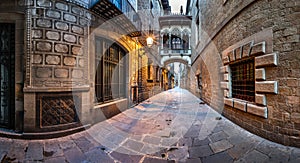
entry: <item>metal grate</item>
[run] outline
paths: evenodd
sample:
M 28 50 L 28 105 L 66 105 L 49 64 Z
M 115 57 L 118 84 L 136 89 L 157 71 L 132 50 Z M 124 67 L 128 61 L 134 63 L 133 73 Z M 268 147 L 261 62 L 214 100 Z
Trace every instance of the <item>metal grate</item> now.
M 13 128 L 14 124 L 14 118 L 15 100 L 14 102 L 15 96 L 15 42 L 15 24 L 5 23 L 0 23 L 0 127 L 11 128 Z
M 232 97 L 252 102 L 256 101 L 255 100 L 255 86 L 254 67 L 254 58 L 252 58 L 236 63 L 235 63 L 230 66 L 231 68 L 232 89 Z
M 58 125 L 74 123 L 79 121 L 77 115 L 76 108 L 79 108 L 79 97 L 74 95 L 65 96 L 53 95 L 51 96 L 42 96 L 40 100 L 41 118 L 41 127 L 45 127 Z
M 125 91 L 126 85 L 126 59 L 122 58 L 127 54 L 120 46 L 114 43 L 112 44 L 107 40 L 101 38 L 97 38 L 96 43 L 96 65 L 95 88 L 95 92 L 96 98 L 98 103 L 101 103 L 113 100 L 119 98 L 124 98 L 126 95 Z

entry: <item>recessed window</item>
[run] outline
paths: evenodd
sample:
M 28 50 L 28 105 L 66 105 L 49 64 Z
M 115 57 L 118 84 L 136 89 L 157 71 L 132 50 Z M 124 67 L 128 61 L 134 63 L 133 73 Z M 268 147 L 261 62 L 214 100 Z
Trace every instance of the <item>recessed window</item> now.
M 96 102 L 101 103 L 111 101 L 115 99 L 125 98 L 125 90 L 126 84 L 125 80 L 126 68 L 126 61 L 123 57 L 125 56 L 125 52 L 120 46 L 105 39 L 96 39 L 96 69 L 95 84 L 95 88 Z
M 230 64 L 231 72 L 232 92 L 232 97 L 252 102 L 256 101 L 255 100 L 255 85 L 254 66 L 254 58 L 252 58 L 242 61 L 240 61 L 231 65 Z

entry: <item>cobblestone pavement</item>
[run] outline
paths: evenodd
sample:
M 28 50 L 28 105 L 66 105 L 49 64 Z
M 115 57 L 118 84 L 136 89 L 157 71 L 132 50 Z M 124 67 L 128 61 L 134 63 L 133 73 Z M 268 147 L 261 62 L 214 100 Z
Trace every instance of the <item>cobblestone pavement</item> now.
M 239 127 L 220 115 L 205 104 L 201 104 L 200 100 L 186 90 L 176 88 L 157 95 L 135 107 L 131 108 L 116 116 L 110 119 L 95 125 L 85 131 L 64 137 L 54 139 L 40 140 L 20 140 L 4 138 L 0 138 L 0 160 L 3 162 L 50 162 L 56 163 L 67 162 L 73 163 L 80 162 L 92 162 L 109 163 L 113 162 L 136 163 L 140 162 L 147 163 L 182 162 L 196 163 L 205 162 L 213 163 L 220 162 L 284 162 L 300 162 L 300 148 L 289 147 L 274 143 L 252 134 Z

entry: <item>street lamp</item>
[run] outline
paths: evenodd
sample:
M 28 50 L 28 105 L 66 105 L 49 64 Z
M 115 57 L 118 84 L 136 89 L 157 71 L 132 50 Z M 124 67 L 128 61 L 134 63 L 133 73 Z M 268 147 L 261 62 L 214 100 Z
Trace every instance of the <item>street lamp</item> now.
M 167 68 L 169 72 L 171 67 L 169 66 L 167 66 L 167 67 Z
M 150 47 L 153 45 L 153 38 L 149 36 L 146 40 L 147 42 L 147 46 Z

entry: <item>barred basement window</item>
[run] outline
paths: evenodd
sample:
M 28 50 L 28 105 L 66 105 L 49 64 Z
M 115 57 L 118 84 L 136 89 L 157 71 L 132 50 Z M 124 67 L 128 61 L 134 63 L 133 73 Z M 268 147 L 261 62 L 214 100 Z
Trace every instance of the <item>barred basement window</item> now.
M 255 100 L 255 86 L 254 67 L 254 58 L 251 58 L 246 60 L 235 63 L 231 65 L 230 64 L 231 71 L 232 91 L 232 97 L 252 102 L 256 101 Z
M 101 103 L 114 100 L 115 99 L 125 98 L 125 94 L 126 80 L 125 76 L 126 72 L 126 60 L 122 58 L 125 56 L 125 52 L 119 45 L 115 44 L 111 44 L 111 42 L 105 39 L 101 39 L 97 38 L 96 41 L 96 67 L 95 86 L 95 90 L 96 102 Z

